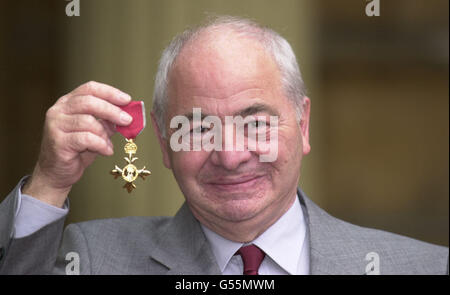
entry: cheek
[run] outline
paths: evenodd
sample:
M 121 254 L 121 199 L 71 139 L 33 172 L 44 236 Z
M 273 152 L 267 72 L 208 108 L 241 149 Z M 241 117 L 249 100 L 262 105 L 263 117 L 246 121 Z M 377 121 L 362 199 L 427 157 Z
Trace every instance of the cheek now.
M 289 166 L 289 170 L 294 166 L 299 166 L 302 156 L 302 149 L 303 151 L 302 143 L 302 139 L 300 131 L 296 126 L 280 126 L 278 134 L 278 160 L 274 163 L 279 169 L 277 170 L 285 169 Z
M 178 152 L 173 152 L 171 156 L 171 162 L 173 171 L 177 179 L 183 182 L 183 183 L 191 179 L 195 179 L 205 162 L 208 158 L 208 153 L 201 151 L 191 151 L 187 152 L 182 151 Z

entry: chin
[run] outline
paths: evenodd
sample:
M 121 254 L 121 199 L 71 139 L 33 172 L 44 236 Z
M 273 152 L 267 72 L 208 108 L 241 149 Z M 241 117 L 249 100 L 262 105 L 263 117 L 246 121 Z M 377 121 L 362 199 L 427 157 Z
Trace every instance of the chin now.
M 246 197 L 248 198 L 231 199 L 225 202 L 221 202 L 220 204 L 216 204 L 215 208 L 216 214 L 225 220 L 232 222 L 238 222 L 245 221 L 251 219 L 257 215 L 265 208 L 264 203 L 265 198 L 250 198 Z

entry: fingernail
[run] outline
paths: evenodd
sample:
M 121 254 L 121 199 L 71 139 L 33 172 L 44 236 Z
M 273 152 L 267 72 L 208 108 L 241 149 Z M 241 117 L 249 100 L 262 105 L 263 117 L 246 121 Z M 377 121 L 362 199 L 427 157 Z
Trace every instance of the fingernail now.
M 131 96 L 125 93 L 121 93 L 120 95 L 120 99 L 124 101 L 125 102 L 129 102 L 131 100 Z
M 132 117 L 126 112 L 122 111 L 120 114 L 120 120 L 125 123 L 130 123 L 132 121 Z

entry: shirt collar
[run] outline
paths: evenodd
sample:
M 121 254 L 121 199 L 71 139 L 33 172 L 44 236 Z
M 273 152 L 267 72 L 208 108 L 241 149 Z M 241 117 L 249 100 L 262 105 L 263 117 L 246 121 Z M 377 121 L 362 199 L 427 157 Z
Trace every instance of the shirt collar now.
M 298 197 L 296 197 L 294 203 L 287 212 L 283 215 L 271 226 L 263 233 L 255 239 L 252 243 L 256 245 L 261 249 L 282 268 L 290 274 L 296 274 L 306 234 L 306 227 L 302 210 Z M 210 244 L 221 272 L 223 272 L 232 257 L 243 244 L 226 239 L 203 225 L 201 225 L 206 237 Z

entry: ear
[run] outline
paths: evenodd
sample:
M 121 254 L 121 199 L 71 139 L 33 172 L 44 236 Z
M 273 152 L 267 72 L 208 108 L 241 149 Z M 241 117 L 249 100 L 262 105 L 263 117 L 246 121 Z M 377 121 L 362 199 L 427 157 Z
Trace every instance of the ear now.
M 154 111 L 152 111 L 151 114 L 152 125 L 155 133 L 157 136 L 160 147 L 162 152 L 163 158 L 163 163 L 166 168 L 171 169 L 171 164 L 170 160 L 168 147 L 167 143 L 167 139 L 163 138 L 162 135 L 161 131 L 159 128 Z
M 310 152 L 311 148 L 309 141 L 309 131 L 310 113 L 310 109 L 311 103 L 309 98 L 305 96 L 304 98 L 304 102 L 302 116 L 300 123 L 301 132 L 302 136 L 303 150 L 303 155 L 307 155 Z

